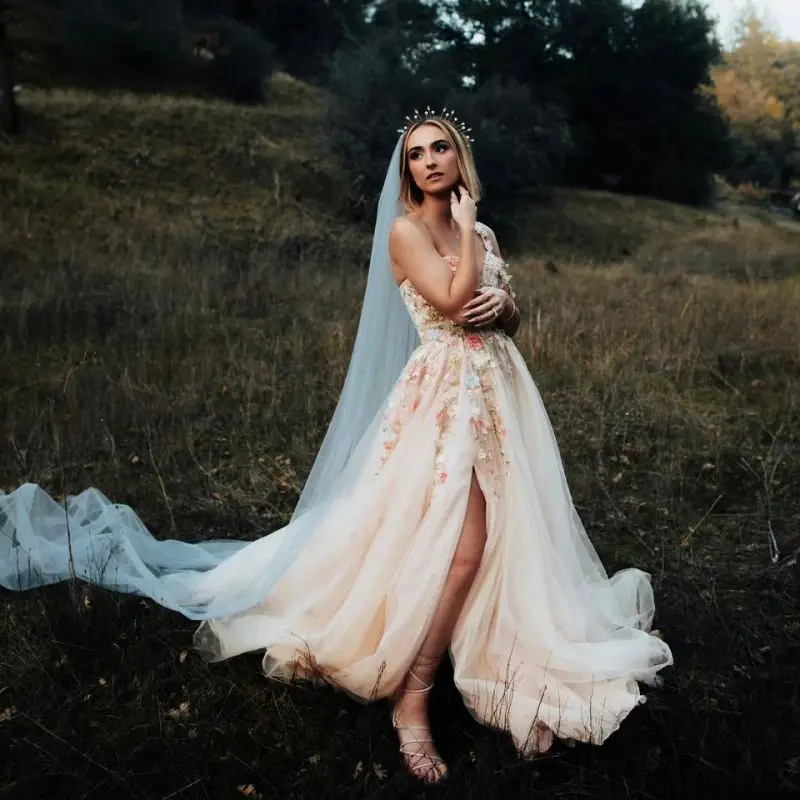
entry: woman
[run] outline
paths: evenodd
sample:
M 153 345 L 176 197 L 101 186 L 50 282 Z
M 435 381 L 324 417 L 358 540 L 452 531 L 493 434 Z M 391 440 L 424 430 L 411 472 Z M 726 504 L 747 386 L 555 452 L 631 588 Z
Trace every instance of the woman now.
M 456 684 L 472 714 L 481 722 L 510 732 L 522 756 L 547 751 L 554 738 L 602 743 L 641 700 L 637 681 L 654 682 L 658 671 L 673 661 L 668 646 L 649 632 L 655 607 L 648 576 L 634 568 L 607 577 L 573 507 L 551 426 L 529 372 L 512 339 L 520 320 L 496 237 L 474 218 L 479 189 L 466 128 L 451 115 L 428 112 L 409 121 L 398 141 L 381 195 L 366 294 L 347 379 L 331 424 L 290 524 L 255 542 L 186 543 L 154 540 L 134 513 L 90 489 L 68 501 L 66 513 L 38 487 L 29 484 L 0 499 L 0 584 L 16 589 L 76 576 L 112 588 L 144 594 L 192 619 L 203 619 L 194 641 L 210 659 L 228 658 L 244 651 L 263 650 L 265 674 L 278 679 L 327 681 L 362 701 L 388 697 L 405 764 L 418 777 L 434 783 L 448 774 L 429 733 L 427 699 L 438 664 L 449 647 Z

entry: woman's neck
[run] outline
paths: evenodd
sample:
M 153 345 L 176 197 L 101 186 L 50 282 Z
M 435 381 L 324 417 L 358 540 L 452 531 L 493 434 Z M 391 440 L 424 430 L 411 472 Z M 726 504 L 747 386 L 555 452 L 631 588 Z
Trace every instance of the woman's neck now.
M 426 194 L 418 212 L 420 217 L 428 226 L 438 230 L 452 231 L 457 227 L 453 220 L 449 192 L 447 195 L 440 195 Z

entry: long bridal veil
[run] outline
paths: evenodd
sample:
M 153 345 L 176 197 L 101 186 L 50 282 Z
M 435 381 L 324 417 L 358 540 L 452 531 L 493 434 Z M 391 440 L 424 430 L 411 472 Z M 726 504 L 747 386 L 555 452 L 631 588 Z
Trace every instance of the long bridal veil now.
M 389 261 L 388 236 L 394 218 L 403 212 L 399 204 L 401 136 L 393 152 L 379 202 L 365 295 L 347 376 L 335 412 L 288 526 L 254 542 L 219 540 L 195 543 L 156 539 L 130 507 L 112 502 L 94 487 L 56 503 L 40 486 L 28 483 L 7 494 L 0 492 L 0 586 L 19 591 L 76 577 L 107 588 L 145 596 L 194 620 L 219 619 L 234 616 L 260 604 L 324 520 L 333 504 L 345 501 L 364 463 L 368 443 L 377 430 L 388 395 L 419 340 L 394 282 Z

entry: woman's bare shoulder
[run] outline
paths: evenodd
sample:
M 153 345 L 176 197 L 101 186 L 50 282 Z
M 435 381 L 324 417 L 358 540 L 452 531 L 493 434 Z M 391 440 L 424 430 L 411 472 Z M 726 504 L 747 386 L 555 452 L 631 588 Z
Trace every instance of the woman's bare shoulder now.
M 398 235 L 404 239 L 425 233 L 426 229 L 423 223 L 411 215 L 402 215 L 395 218 L 390 229 L 390 235 Z
M 430 233 L 423 222 L 410 215 L 396 217 L 390 229 L 389 236 L 390 249 L 394 251 L 398 246 L 402 248 L 411 247 L 415 248 L 433 243 Z

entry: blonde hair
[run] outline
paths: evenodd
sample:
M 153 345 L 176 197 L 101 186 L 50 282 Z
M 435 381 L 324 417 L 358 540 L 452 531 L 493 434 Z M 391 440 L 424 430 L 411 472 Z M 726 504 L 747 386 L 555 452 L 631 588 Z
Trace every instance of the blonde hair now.
M 424 193 L 416 184 L 411 174 L 407 152 L 407 142 L 412 133 L 424 124 L 430 124 L 439 128 L 450 145 L 454 148 L 462 182 L 476 204 L 481 199 L 481 187 L 471 149 L 463 135 L 449 120 L 439 117 L 432 117 L 415 123 L 404 133 L 400 158 L 400 201 L 408 212 L 420 207 L 424 198 Z

